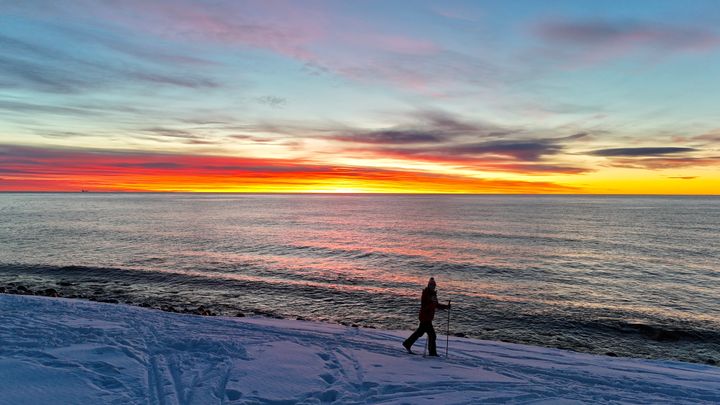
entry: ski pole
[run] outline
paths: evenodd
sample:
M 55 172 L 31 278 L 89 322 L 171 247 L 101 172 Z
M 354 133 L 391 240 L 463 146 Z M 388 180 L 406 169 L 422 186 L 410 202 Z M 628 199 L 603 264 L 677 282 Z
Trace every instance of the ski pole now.
M 448 357 L 449 343 L 449 336 L 450 324 L 451 312 L 451 308 L 450 303 L 451 305 L 451 300 L 448 300 L 448 317 L 447 324 L 446 343 L 446 358 Z

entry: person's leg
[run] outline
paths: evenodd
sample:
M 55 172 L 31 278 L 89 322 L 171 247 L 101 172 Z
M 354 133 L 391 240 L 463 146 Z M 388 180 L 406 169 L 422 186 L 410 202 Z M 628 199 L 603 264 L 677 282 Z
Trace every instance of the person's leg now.
M 425 328 L 422 322 L 420 324 L 414 333 L 403 342 L 403 346 L 405 347 L 409 350 L 414 343 L 425 333 Z
M 433 327 L 432 323 L 429 323 L 426 328 L 426 331 L 428 335 L 428 347 L 429 355 L 432 356 L 437 356 L 436 341 L 436 334 Z

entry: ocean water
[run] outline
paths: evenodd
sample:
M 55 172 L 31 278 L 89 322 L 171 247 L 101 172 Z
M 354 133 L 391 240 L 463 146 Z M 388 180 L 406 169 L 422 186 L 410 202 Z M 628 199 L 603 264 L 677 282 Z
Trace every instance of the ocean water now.
M 366 327 L 412 330 L 416 327 L 420 293 L 430 276 L 436 277 L 440 301 L 452 300 L 451 332 L 478 338 L 533 344 L 595 353 L 720 363 L 720 197 L 347 195 L 127 194 L 26 194 L 0 193 L 0 287 L 55 288 L 64 295 L 158 307 L 171 305 L 179 310 L 204 306 L 221 315 L 249 314 L 339 322 Z M 435 330 L 445 333 L 447 313 L 438 312 Z

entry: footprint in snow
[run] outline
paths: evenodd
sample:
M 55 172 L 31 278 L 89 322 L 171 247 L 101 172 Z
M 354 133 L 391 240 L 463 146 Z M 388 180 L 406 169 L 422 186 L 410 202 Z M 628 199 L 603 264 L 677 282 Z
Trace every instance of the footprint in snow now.
M 336 381 L 335 377 L 329 374 L 323 374 L 319 376 L 326 382 L 326 383 L 331 384 Z
M 338 391 L 334 390 L 328 390 L 319 395 L 319 399 L 324 402 L 335 402 L 338 398 L 339 394 Z
M 235 401 L 241 398 L 243 394 L 239 391 L 231 389 L 227 389 L 226 388 L 225 393 L 227 397 L 230 401 Z

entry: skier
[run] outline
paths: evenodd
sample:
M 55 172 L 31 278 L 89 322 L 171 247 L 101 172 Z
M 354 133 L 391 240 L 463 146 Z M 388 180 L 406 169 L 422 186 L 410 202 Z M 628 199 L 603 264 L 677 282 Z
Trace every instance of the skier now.
M 431 277 L 426 288 L 422 290 L 421 307 L 419 317 L 420 324 L 416 331 L 402 343 L 409 354 L 414 354 L 411 349 L 416 340 L 421 337 L 424 333 L 428 333 L 428 342 L 429 356 L 438 356 L 436 348 L 436 334 L 433 327 L 432 322 L 434 318 L 436 308 L 441 309 L 450 309 L 450 304 L 446 305 L 438 304 L 435 279 Z

